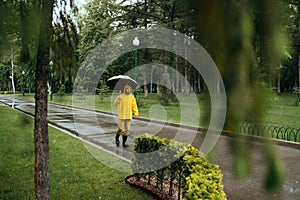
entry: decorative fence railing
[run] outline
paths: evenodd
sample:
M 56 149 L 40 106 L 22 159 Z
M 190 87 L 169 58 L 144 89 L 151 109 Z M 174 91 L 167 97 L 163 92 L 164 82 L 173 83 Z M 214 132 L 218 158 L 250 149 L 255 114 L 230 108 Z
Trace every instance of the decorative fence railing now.
M 239 132 L 251 135 L 259 136 L 268 137 L 285 140 L 289 141 L 300 142 L 300 128 L 285 127 L 281 126 L 273 125 L 264 125 L 253 122 L 245 122 L 239 126 Z

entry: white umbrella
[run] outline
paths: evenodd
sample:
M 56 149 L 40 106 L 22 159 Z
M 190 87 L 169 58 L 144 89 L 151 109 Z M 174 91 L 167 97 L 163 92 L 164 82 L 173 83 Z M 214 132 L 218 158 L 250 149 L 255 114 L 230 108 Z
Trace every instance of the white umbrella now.
M 126 75 L 116 75 L 118 76 L 114 76 L 108 79 L 107 84 L 110 88 L 110 89 L 115 90 L 123 90 L 125 85 L 127 85 L 131 86 L 133 90 L 138 86 L 136 85 L 138 85 L 136 81 L 130 77 Z

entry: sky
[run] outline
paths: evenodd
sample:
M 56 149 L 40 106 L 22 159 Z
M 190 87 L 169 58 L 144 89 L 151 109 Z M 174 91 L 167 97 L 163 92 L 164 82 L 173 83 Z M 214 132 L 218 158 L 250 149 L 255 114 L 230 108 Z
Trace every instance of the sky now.
M 86 4 L 88 2 L 93 1 L 91 0 L 75 0 L 76 5 L 80 6 Z M 133 2 L 137 2 L 134 0 L 128 0 L 127 3 L 128 4 L 131 2 L 129 1 Z M 123 0 L 118 0 L 115 2 L 119 2 L 117 1 L 121 2 Z
M 90 1 L 92 0 L 75 0 L 76 5 L 81 6 L 85 4 Z

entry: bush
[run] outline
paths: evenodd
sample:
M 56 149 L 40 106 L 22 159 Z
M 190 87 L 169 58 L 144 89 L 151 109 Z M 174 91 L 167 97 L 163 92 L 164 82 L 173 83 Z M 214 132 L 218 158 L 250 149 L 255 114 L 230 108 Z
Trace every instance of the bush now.
M 101 79 L 100 84 L 101 82 L 100 89 L 97 89 L 99 93 L 100 101 L 103 101 L 104 99 L 104 97 L 108 96 L 109 90 L 109 88 L 103 80 L 102 81 Z
M 187 149 L 183 158 L 185 162 L 184 161 L 185 168 L 187 171 L 185 172 L 186 176 L 185 177 L 186 183 L 183 188 L 184 192 L 183 199 L 226 199 L 226 195 L 223 189 L 224 187 L 222 181 L 222 174 L 218 166 L 218 165 L 210 163 L 205 155 L 201 153 L 196 149 L 189 145 Z
M 66 86 L 62 85 L 59 87 L 59 91 L 57 93 L 61 98 L 65 93 L 65 87 Z
M 174 191 L 172 186 L 175 185 L 179 188 L 179 192 L 178 196 L 184 199 L 226 199 L 226 195 L 223 189 L 222 176 L 223 176 L 218 166 L 209 162 L 206 156 L 190 145 L 162 138 L 147 134 L 134 138 L 135 147 L 134 149 L 136 153 L 133 165 L 133 170 L 136 172 L 144 172 L 135 174 L 135 175 L 139 181 L 141 177 L 148 177 L 148 183 L 150 184 L 151 177 L 155 176 L 156 183 L 153 185 L 163 191 L 164 183 L 168 182 L 169 188 L 168 194 L 172 196 Z M 159 170 L 152 170 L 154 162 L 157 167 L 161 162 L 170 163 Z M 154 152 L 157 151 L 159 152 L 153 156 L 145 158 L 145 153 Z
M 11 92 L 9 91 L 0 91 L 0 94 L 11 94 Z

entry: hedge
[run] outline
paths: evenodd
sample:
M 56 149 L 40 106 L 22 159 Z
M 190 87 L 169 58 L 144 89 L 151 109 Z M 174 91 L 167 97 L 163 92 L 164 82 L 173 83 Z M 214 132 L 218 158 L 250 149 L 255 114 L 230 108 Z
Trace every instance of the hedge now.
M 226 195 L 224 191 L 224 187 L 222 181 L 223 174 L 221 172 L 218 165 L 211 163 L 204 154 L 197 149 L 188 144 L 178 142 L 164 138 L 160 138 L 146 133 L 146 134 L 134 138 L 134 149 L 135 153 L 133 165 L 133 172 L 135 172 L 134 176 L 138 181 L 142 179 L 147 181 L 149 185 L 153 185 L 153 187 L 157 188 L 163 192 L 167 188 L 169 196 L 175 196 L 179 199 L 226 199 Z M 178 188 L 175 191 L 174 188 Z

